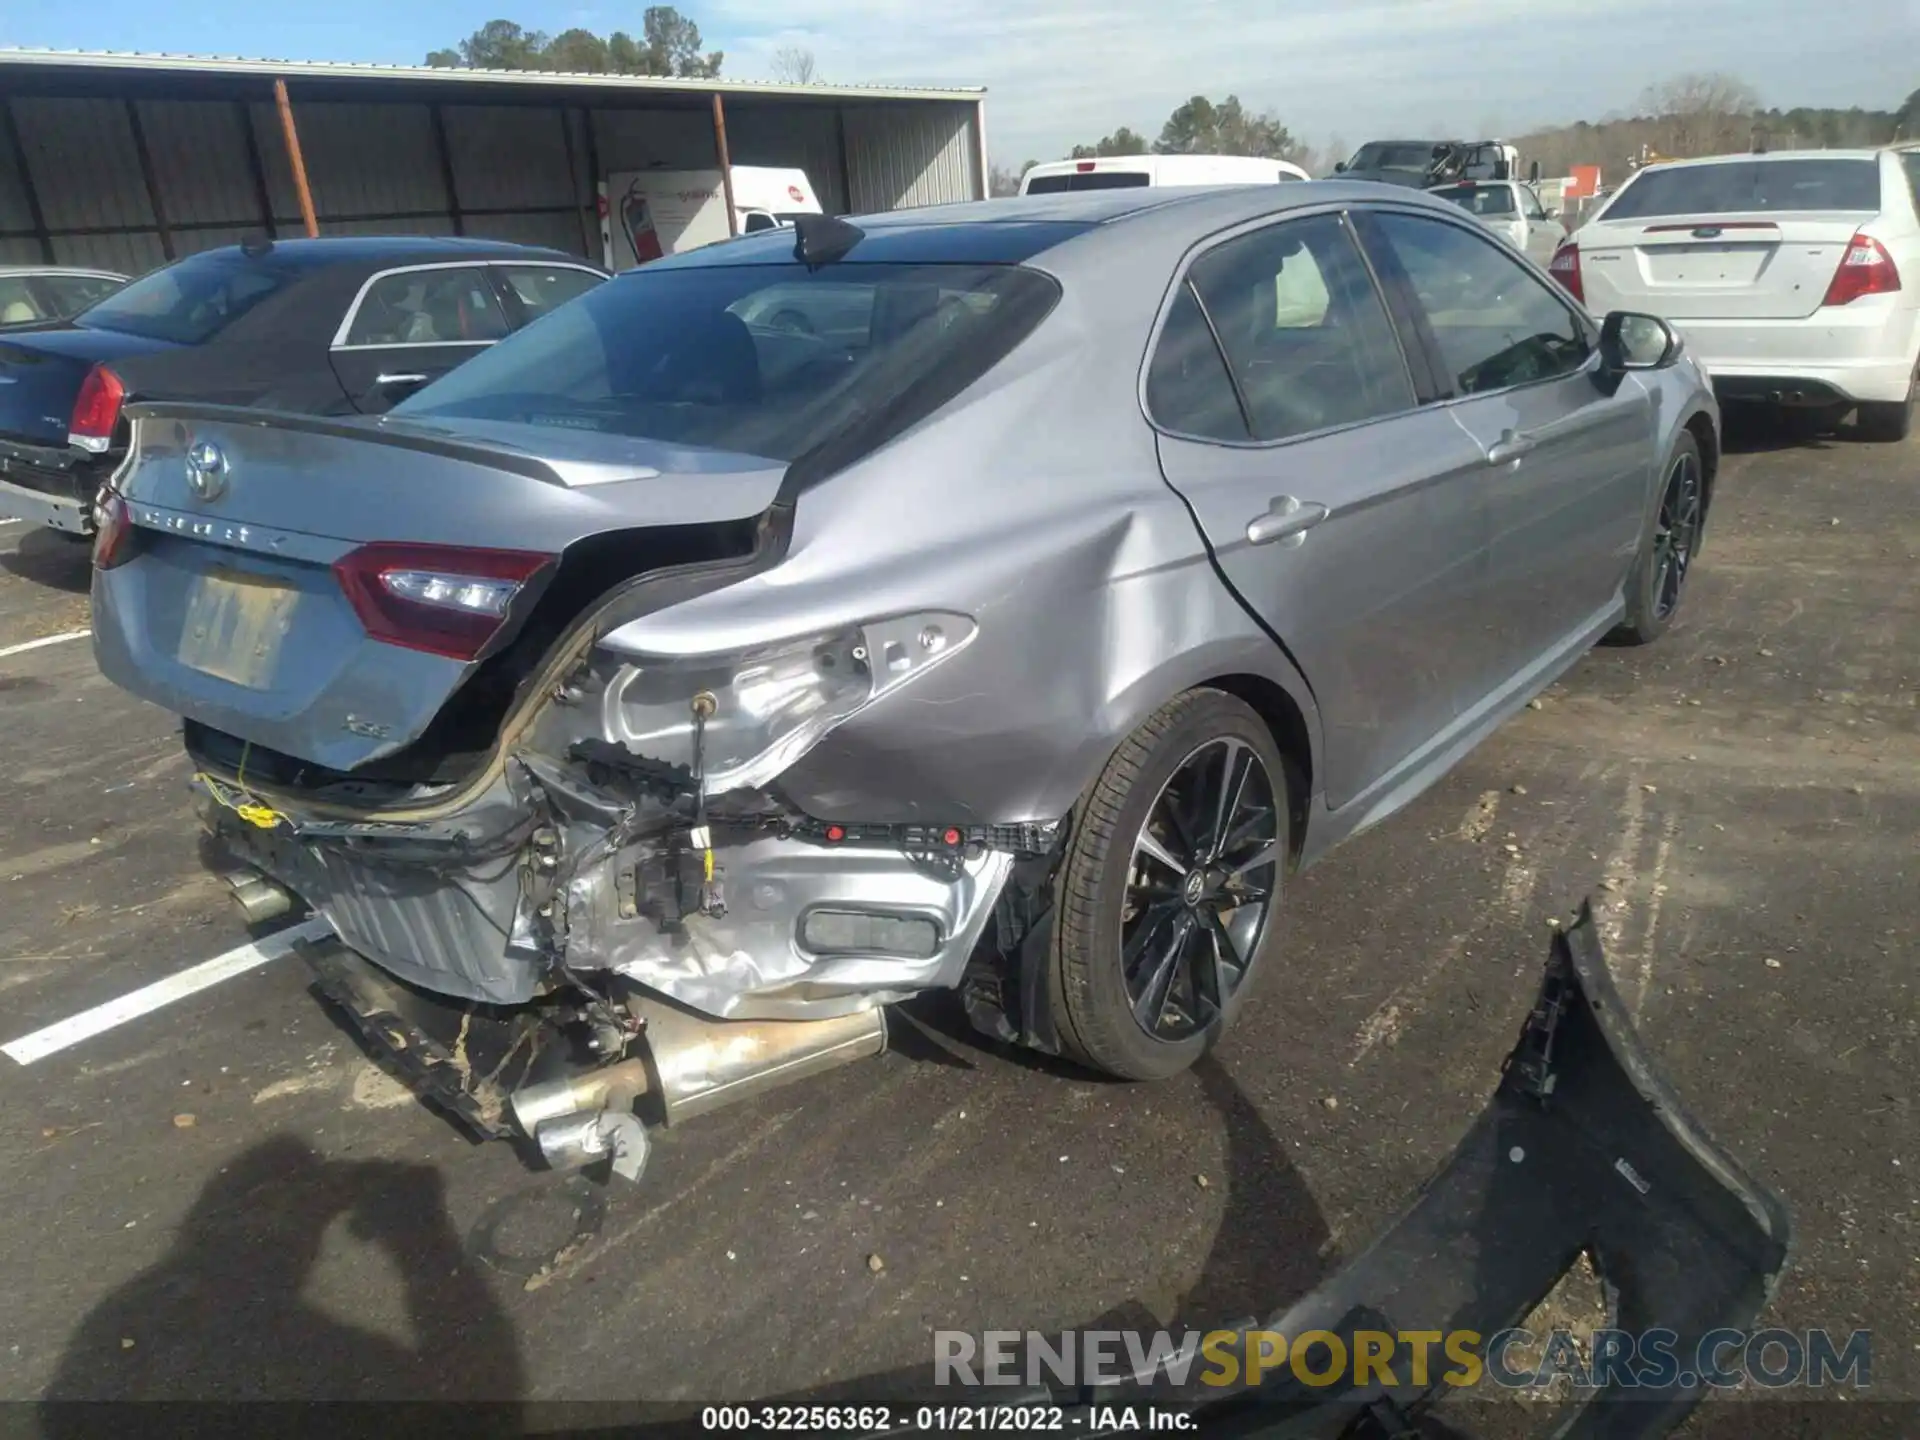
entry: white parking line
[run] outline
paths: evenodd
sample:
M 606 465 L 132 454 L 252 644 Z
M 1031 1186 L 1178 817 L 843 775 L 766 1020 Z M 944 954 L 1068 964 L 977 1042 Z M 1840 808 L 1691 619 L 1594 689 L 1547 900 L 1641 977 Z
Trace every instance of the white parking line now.
M 90 628 L 58 634 L 20 643 L 0 649 L 0 659 L 3 659 L 65 642 L 89 637 L 91 633 Z
M 0 528 L 22 523 L 22 521 L 16 518 L 14 519 L 0 519 Z
M 321 939 L 332 932 L 324 920 L 316 918 L 232 950 L 172 976 L 0 1047 L 0 1052 L 24 1066 L 231 978 L 288 954 L 299 941 Z

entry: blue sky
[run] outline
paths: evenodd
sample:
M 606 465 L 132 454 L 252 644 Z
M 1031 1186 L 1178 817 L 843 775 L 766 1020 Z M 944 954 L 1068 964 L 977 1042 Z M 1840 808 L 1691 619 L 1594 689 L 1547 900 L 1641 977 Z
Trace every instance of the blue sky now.
M 1920 81 L 1920 0 L 1853 0 L 1821 11 L 1798 0 L 1041 0 L 688 0 L 681 8 L 701 25 L 708 46 L 729 52 L 725 74 L 764 77 L 772 53 L 785 43 L 813 49 L 823 80 L 987 84 L 989 146 L 999 162 L 1051 157 L 1125 123 L 1150 134 L 1186 95 L 1237 93 L 1253 108 L 1271 108 L 1309 144 L 1433 130 L 1519 133 L 1536 125 L 1628 110 L 1647 84 L 1686 70 L 1724 70 L 1754 85 L 1768 104 L 1896 106 Z M 458 0 L 208 0 L 163 6 L 150 0 L 0 0 L 0 45 L 116 49 L 413 63 L 500 14 L 533 29 L 639 30 L 644 7 Z

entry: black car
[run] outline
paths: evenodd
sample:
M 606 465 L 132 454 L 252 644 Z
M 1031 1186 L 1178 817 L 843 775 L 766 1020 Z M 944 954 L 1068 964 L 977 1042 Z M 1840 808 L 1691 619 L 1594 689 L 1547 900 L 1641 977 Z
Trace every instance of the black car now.
M 134 400 L 195 400 L 319 414 L 377 413 L 505 335 L 606 279 L 605 271 L 560 251 L 498 242 L 438 237 L 363 237 L 251 242 L 192 255 L 138 279 L 66 321 L 6 330 L 0 337 L 0 517 L 22 518 L 82 537 L 93 532 L 92 498 L 123 455 L 127 430 L 121 410 Z

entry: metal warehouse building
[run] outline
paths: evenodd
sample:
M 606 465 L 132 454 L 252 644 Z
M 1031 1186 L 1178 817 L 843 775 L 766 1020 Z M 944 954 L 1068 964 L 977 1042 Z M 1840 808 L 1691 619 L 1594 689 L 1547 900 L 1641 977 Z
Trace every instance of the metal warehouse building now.
M 480 236 L 547 245 L 599 259 L 601 248 L 596 186 L 611 173 L 656 167 L 707 170 L 726 163 L 804 168 L 828 211 L 857 213 L 983 197 L 987 189 L 983 90 L 916 90 L 100 53 L 0 51 L 0 263 L 71 262 L 136 273 L 179 256 L 258 234 L 440 233 Z

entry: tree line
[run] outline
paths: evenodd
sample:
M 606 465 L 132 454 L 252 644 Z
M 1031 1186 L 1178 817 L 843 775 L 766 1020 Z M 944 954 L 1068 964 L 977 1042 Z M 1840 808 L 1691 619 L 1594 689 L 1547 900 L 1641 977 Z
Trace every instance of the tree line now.
M 1545 128 L 1518 137 L 1459 133 L 1425 138 L 1509 139 L 1527 160 L 1539 160 L 1544 175 L 1565 175 L 1573 164 L 1598 164 L 1610 183 L 1618 183 L 1642 157 L 1686 158 L 1759 149 L 1828 148 L 1880 145 L 1896 139 L 1920 139 L 1920 89 L 1895 109 L 1765 108 L 1747 83 L 1725 74 L 1687 74 L 1647 88 L 1632 114 Z M 1155 142 L 1125 126 L 1091 143 L 1074 145 L 1067 158 L 1186 153 L 1256 155 L 1291 161 L 1316 176 L 1330 173 L 1335 162 L 1348 157 L 1344 142 L 1336 138 L 1319 150 L 1299 142 L 1272 111 L 1252 115 L 1235 95 L 1216 105 L 1197 95 L 1174 111 Z M 1018 171 L 995 165 L 991 177 L 993 194 L 1016 194 L 1021 176 L 1038 161 L 1028 160 Z
M 622 30 L 603 37 L 583 28 L 572 28 L 551 36 L 507 20 L 491 20 L 453 47 L 428 53 L 425 63 L 433 67 L 620 74 L 658 77 L 717 78 L 725 56 L 722 51 L 704 52 L 699 25 L 667 4 L 647 7 L 639 39 Z

